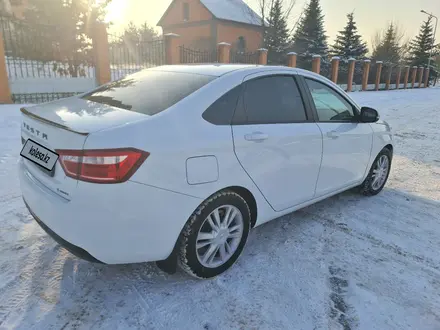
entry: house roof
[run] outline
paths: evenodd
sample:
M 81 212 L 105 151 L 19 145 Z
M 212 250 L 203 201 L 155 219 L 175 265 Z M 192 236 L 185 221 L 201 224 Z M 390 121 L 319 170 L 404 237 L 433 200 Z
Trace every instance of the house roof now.
M 231 21 L 254 25 L 261 25 L 262 20 L 260 16 L 254 11 L 242 0 L 199 0 L 213 16 L 218 19 Z M 173 1 L 163 15 L 158 24 L 160 27 L 164 18 L 175 1 Z
M 261 17 L 252 10 L 246 3 L 241 0 L 200 0 L 203 5 L 218 19 L 228 20 L 238 22 L 255 25 L 261 25 L 262 21 Z

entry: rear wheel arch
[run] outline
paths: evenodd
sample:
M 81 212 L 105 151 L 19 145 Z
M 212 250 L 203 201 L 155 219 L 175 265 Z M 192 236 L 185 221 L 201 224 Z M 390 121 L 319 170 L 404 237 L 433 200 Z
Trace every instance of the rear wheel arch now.
M 241 186 L 231 186 L 219 190 L 215 192 L 205 199 L 201 204 L 202 204 L 213 196 L 219 193 L 226 191 L 231 191 L 239 195 L 243 198 L 248 205 L 251 215 L 251 229 L 255 226 L 257 219 L 257 205 L 256 200 L 252 193 L 248 189 Z M 167 259 L 155 262 L 159 268 L 167 273 L 172 274 L 176 272 L 177 262 L 177 254 L 180 244 L 182 237 L 183 231 L 187 223 L 192 218 L 189 218 L 183 225 L 180 233 L 175 243 L 173 250 Z
M 256 200 L 252 193 L 247 189 L 243 187 L 239 186 L 232 186 L 221 190 L 230 190 L 235 192 L 238 194 L 245 200 L 249 207 L 251 212 L 251 229 L 255 226 L 257 219 L 258 212 Z
M 388 148 L 386 149 L 390 150 L 391 154 L 393 154 L 393 145 L 389 144 L 387 145 L 383 148 Z

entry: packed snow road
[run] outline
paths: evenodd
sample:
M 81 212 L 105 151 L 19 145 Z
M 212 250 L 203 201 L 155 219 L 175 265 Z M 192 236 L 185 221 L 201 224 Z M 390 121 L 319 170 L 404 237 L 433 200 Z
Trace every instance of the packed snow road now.
M 21 199 L 16 167 L 20 146 L 19 106 L 0 106 L 0 329 L 307 329 L 440 329 L 440 88 L 418 90 L 356 93 L 351 94 L 359 103 L 377 108 L 394 129 L 396 143 L 395 156 L 390 181 L 378 197 L 366 198 L 351 192 L 340 195 L 256 228 L 250 235 L 250 240 L 240 260 L 228 273 L 210 281 L 196 281 L 180 273 L 170 276 L 159 271 L 154 264 L 111 266 L 93 264 L 77 259 L 61 248 L 39 228 L 27 211 Z

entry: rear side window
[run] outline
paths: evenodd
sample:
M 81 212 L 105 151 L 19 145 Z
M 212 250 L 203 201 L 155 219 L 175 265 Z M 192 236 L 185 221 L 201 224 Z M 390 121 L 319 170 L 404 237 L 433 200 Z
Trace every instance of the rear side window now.
M 94 91 L 83 96 L 83 99 L 124 109 L 148 115 L 154 115 L 170 107 L 215 79 L 217 77 L 187 73 L 146 70 L 103 86 Z
M 213 124 L 218 125 L 230 125 L 232 120 L 237 103 L 239 97 L 242 90 L 242 86 L 241 85 L 234 88 L 222 96 L 216 101 L 203 113 L 202 117 L 207 121 Z
M 244 97 L 244 105 L 247 118 L 247 124 L 267 124 L 282 123 L 301 122 L 307 120 L 305 109 L 298 87 L 292 76 L 270 76 L 249 81 L 246 86 Z

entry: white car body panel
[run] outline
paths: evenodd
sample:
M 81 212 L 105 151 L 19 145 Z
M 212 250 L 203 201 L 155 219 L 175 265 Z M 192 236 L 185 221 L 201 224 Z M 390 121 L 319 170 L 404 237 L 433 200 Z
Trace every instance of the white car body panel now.
M 352 184 L 362 182 L 369 163 L 372 146 L 372 140 L 373 132 L 369 123 L 317 123 L 323 134 L 323 156 L 316 192 L 317 196 L 325 195 L 331 192 Z
M 374 159 L 383 147 L 393 142 L 390 127 L 383 123 L 365 124 L 361 130 L 341 127 L 343 139 L 339 139 L 346 149 L 343 154 L 334 140 L 320 139 L 320 135 L 337 128 L 311 123 L 279 125 L 273 128 L 262 127 L 215 125 L 203 119 L 202 114 L 214 101 L 252 75 L 287 73 L 313 76 L 329 84 L 328 80 L 312 73 L 297 69 L 243 65 L 191 65 L 187 66 L 168 66 L 151 69 L 157 70 L 199 73 L 221 76 L 164 111 L 152 116 L 143 115 L 135 112 L 96 105 L 105 111 L 95 111 L 93 104 L 87 103 L 90 107 L 82 117 L 75 110 L 60 117 L 57 112 L 65 100 L 28 110 L 33 114 L 64 125 L 80 134 L 35 121 L 24 115 L 24 120 L 31 126 L 39 127 L 50 135 L 49 141 L 43 141 L 23 128 L 21 133 L 25 139 L 31 138 L 51 149 L 92 149 L 137 148 L 151 154 L 127 182 L 116 184 L 96 184 L 79 181 L 66 177 L 58 162 L 54 177 L 49 177 L 24 159 L 20 160 L 19 169 L 23 197 L 34 214 L 57 234 L 69 242 L 85 250 L 100 261 L 111 264 L 163 260 L 170 255 L 185 223 L 197 207 L 211 195 L 225 188 L 236 187 L 249 191 L 256 201 L 256 226 L 357 185 L 363 181 Z M 251 143 L 242 139 L 245 134 L 261 130 L 276 138 L 262 143 Z M 338 178 L 346 181 L 342 187 L 333 187 L 330 192 L 325 186 L 334 185 Z M 318 195 L 315 191 L 319 175 L 323 188 Z M 340 168 L 348 163 L 356 168 L 349 170 Z M 72 98 L 67 100 L 68 107 L 76 107 Z M 250 174 L 255 180 L 249 177 L 244 168 L 251 167 Z M 335 153 L 325 155 L 323 147 Z M 236 151 L 241 165 L 234 151 L 234 137 Z M 320 167 L 322 157 L 324 167 Z
M 137 183 L 127 182 L 115 185 L 102 185 L 83 182 L 79 182 L 75 198 L 69 201 L 53 193 L 42 184 L 34 181 L 34 177 L 28 171 L 20 160 L 20 179 L 22 192 L 26 202 L 34 214 L 57 234 L 67 241 L 84 249 L 97 259 L 108 264 L 132 263 L 166 259 L 174 247 L 176 237 L 180 234 L 181 228 L 180 218 L 176 216 L 176 210 L 180 209 L 182 213 L 191 214 L 202 201 L 201 199 Z
M 280 211 L 304 202 L 315 197 L 315 189 L 320 167 L 322 155 L 322 135 L 316 123 L 292 123 L 290 124 L 248 125 L 239 125 L 233 126 L 234 143 L 236 155 L 247 174 L 251 177 L 274 210 Z M 248 141 L 244 136 L 257 133 L 267 134 L 267 139 L 260 141 Z

